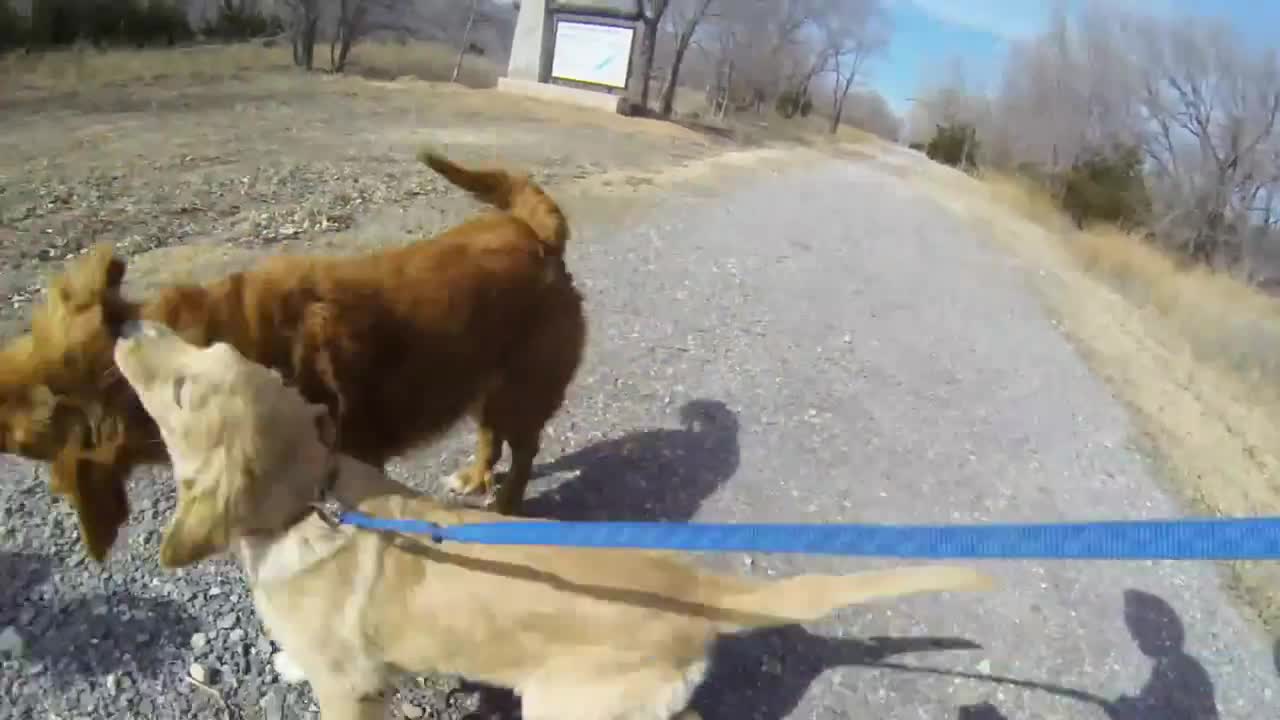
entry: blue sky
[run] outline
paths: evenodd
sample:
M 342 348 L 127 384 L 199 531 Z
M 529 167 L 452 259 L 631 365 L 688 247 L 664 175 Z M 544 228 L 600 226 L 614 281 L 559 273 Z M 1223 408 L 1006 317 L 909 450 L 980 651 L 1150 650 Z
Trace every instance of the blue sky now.
M 1043 29 L 1051 4 L 1048 0 L 888 0 L 894 25 L 892 43 L 886 55 L 870 69 L 868 84 L 883 95 L 897 113 L 903 114 L 909 106 L 907 100 L 920 90 L 924 80 L 946 74 L 955 64 L 960 64 L 969 83 L 977 88 L 995 87 L 1011 39 L 1031 36 Z M 1275 43 L 1280 39 L 1280 3 L 1273 0 L 1105 0 L 1116 4 L 1155 12 L 1194 16 L 1222 16 L 1256 40 Z

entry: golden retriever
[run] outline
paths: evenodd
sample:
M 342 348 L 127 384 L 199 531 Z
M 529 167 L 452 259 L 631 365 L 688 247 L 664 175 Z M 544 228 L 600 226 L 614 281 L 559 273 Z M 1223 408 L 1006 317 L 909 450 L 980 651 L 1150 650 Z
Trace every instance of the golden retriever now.
M 186 566 L 228 549 L 242 563 L 264 626 L 285 652 L 276 667 L 301 671 L 317 695 L 323 720 L 370 720 L 383 717 L 386 694 L 396 672 L 453 674 L 518 692 L 525 720 L 691 720 L 699 716 L 687 704 L 707 671 L 709 646 L 719 633 L 815 620 L 844 605 L 920 592 L 987 589 L 991 578 L 967 567 L 915 566 L 843 576 L 803 575 L 775 582 L 703 572 L 672 553 L 552 547 L 435 543 L 426 538 L 364 531 L 336 524 L 315 506 L 323 498 L 382 518 L 419 519 L 443 525 L 496 521 L 502 516 L 480 510 L 446 507 L 386 477 L 380 469 L 334 451 L 331 413 L 287 386 L 277 372 L 248 360 L 227 343 L 193 346 L 159 324 L 130 323 L 114 351 L 117 365 L 159 427 L 177 478 L 178 504 L 162 540 L 161 563 L 169 568 Z
M 210 284 L 170 286 L 137 303 L 123 297 L 124 263 L 105 245 L 70 264 L 32 316 L 32 333 L 10 342 L 0 353 L 0 451 L 53 462 L 52 489 L 72 499 L 91 557 L 103 559 L 129 514 L 125 483 L 135 464 L 165 461 L 157 430 L 113 365 L 112 347 L 120 325 L 139 318 L 164 323 L 197 345 L 226 341 L 257 362 L 280 370 L 308 399 L 326 404 L 338 420 L 339 448 L 378 467 L 445 430 L 466 413 L 480 426 L 474 461 L 448 480 L 459 493 L 488 493 L 494 488 L 493 470 L 506 444 L 511 450 L 511 469 L 497 493 L 496 510 L 509 514 L 518 513 L 545 423 L 557 412 L 581 360 L 586 332 L 581 298 L 563 261 L 569 226 L 558 205 L 526 176 L 499 170 L 470 170 L 425 149 L 418 158 L 456 185 L 505 212 L 490 212 L 407 246 L 353 257 L 277 256 Z

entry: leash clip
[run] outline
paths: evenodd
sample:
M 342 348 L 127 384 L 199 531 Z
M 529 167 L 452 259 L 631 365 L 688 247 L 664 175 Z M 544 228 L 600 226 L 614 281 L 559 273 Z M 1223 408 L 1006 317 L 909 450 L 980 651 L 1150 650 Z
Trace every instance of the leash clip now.
M 331 530 L 337 530 L 341 524 L 340 517 L 345 509 L 331 491 L 336 483 L 339 466 L 336 462 L 331 464 L 324 481 L 316 490 L 315 499 L 309 504 L 318 517 L 328 525 Z
M 341 523 L 339 519 L 343 509 L 341 505 L 334 499 L 330 497 L 321 497 L 311 503 L 311 507 L 317 516 L 333 530 L 338 529 Z

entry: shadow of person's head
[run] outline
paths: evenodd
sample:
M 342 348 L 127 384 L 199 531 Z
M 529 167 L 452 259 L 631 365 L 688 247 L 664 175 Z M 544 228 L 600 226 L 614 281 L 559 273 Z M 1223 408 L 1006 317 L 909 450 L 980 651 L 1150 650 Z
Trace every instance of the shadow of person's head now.
M 1184 625 L 1177 613 L 1165 600 L 1154 594 L 1134 589 L 1124 591 L 1124 621 L 1139 650 L 1145 655 L 1154 659 L 1171 657 L 1182 653 L 1185 639 Z
M 988 702 L 984 702 L 962 706 L 959 708 L 956 720 L 1007 720 L 1007 717 L 995 706 Z
M 738 416 L 720 400 L 699 399 L 683 404 L 678 410 L 679 428 L 643 429 L 597 443 L 536 467 L 538 477 L 564 473 L 573 475 L 550 489 L 526 500 L 525 507 L 529 515 L 569 520 L 687 521 L 695 516 L 703 501 L 735 474 L 740 461 Z
M 1124 591 L 1123 615 L 1125 623 L 1138 649 L 1154 662 L 1149 678 L 1137 694 L 1121 696 L 1103 706 L 1109 718 L 1115 720 L 1216 720 L 1219 716 L 1212 679 L 1201 663 L 1184 650 L 1186 632 L 1183 622 L 1173 607 L 1158 595 L 1134 589 Z
M 678 413 L 681 423 L 687 432 L 705 433 L 704 437 L 710 437 L 731 439 L 736 443 L 739 428 L 737 415 L 721 401 L 708 399 L 700 399 L 687 402 L 680 407 Z

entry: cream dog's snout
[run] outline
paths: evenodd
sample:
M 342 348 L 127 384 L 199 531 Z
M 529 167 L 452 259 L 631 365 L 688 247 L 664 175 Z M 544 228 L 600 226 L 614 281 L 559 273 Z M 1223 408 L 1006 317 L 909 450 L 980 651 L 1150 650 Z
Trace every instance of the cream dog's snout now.
M 149 338 L 158 338 L 162 336 L 164 327 L 153 322 L 134 320 L 129 320 L 121 327 L 120 338 L 127 340 L 140 337 Z

